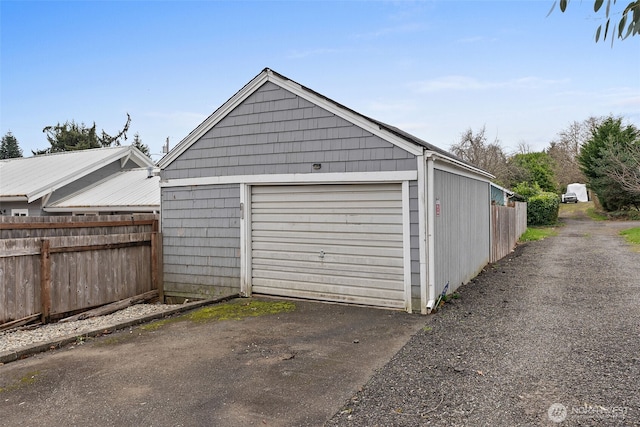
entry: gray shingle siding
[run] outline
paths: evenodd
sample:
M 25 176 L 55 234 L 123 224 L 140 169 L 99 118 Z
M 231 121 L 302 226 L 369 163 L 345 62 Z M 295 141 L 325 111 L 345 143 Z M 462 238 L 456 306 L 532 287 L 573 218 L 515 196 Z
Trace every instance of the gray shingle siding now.
M 323 166 L 318 172 L 350 172 L 416 170 L 415 156 L 323 109 L 269 82 L 264 85 L 231 112 L 163 171 L 163 177 L 169 179 L 214 176 L 299 173 L 313 173 L 312 164 L 319 163 Z
M 354 172 L 417 170 L 416 156 L 269 82 L 251 95 L 162 171 L 163 179 L 196 178 L 214 176 L 272 174 Z M 239 242 L 239 186 L 213 186 L 163 189 L 162 212 L 165 248 L 165 290 L 174 289 L 176 294 L 191 289 L 205 290 L 205 286 L 218 288 L 210 291 L 218 294 L 239 292 L 240 273 Z M 420 283 L 418 221 L 418 192 L 417 181 L 410 182 L 411 246 L 411 273 L 413 304 L 419 307 Z M 211 190 L 222 188 L 235 191 L 231 196 L 219 195 Z M 312 168 L 313 163 L 321 163 L 320 171 Z M 201 234 L 204 228 L 208 236 Z
M 240 261 L 239 257 L 240 243 L 240 206 L 238 185 L 218 185 L 210 186 L 164 188 L 162 192 L 164 287 L 166 295 L 182 296 L 188 294 L 197 294 L 203 297 L 234 294 L 240 292 Z

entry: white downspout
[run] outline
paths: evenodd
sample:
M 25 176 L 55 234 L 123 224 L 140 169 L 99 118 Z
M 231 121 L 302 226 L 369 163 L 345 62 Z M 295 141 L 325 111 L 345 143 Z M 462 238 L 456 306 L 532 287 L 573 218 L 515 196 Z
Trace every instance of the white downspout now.
M 433 155 L 429 154 L 427 158 L 426 190 L 427 222 L 427 269 L 428 281 L 427 285 L 428 289 L 428 301 L 425 308 L 428 314 L 435 308 L 436 299 L 435 284 L 435 207 L 434 184 L 434 162 Z
M 421 314 L 427 314 L 428 290 L 427 281 L 428 283 L 427 252 L 427 226 L 426 185 L 427 181 L 426 174 L 426 158 L 422 155 L 417 157 L 418 187 L 418 206 L 419 246 L 420 290 L 420 308 Z

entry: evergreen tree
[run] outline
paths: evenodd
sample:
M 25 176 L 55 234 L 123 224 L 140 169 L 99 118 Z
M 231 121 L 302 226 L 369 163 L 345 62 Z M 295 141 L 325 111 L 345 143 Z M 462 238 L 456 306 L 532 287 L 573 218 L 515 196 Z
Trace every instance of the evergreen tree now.
M 138 133 L 136 133 L 133 140 L 132 145 L 138 149 L 148 157 L 150 157 L 150 150 L 148 146 L 148 145 L 142 143 L 142 141 Z
M 2 138 L 0 145 L 0 159 L 4 159 L 17 158 L 23 157 L 23 153 L 21 149 L 18 144 L 17 140 L 9 130 Z
M 84 123 L 79 124 L 73 121 L 46 127 L 43 130 L 51 147 L 47 149 L 39 150 L 32 152 L 35 154 L 42 154 L 107 147 L 111 147 L 112 145 L 119 146 L 122 138 L 127 139 L 126 131 L 128 131 L 131 119 L 127 113 L 127 120 L 123 128 L 114 136 L 109 135 L 103 130 L 98 134 L 95 121 L 91 127 L 86 127 Z
M 636 151 L 640 140 L 640 130 L 632 125 L 622 125 L 622 118 L 608 117 L 596 128 L 592 132 L 592 136 L 582 148 L 578 160 L 591 188 L 596 194 L 603 208 L 608 211 L 620 210 L 630 206 L 640 207 L 640 194 L 630 191 L 625 181 L 637 179 L 637 175 L 629 177 L 625 170 L 633 171 L 639 167 Z M 632 186 L 635 182 L 626 182 Z

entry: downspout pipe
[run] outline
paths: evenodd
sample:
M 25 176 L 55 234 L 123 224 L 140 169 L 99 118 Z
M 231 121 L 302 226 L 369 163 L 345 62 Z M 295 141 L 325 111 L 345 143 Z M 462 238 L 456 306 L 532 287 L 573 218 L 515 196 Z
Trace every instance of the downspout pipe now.
M 422 155 L 417 157 L 418 183 L 419 239 L 419 256 L 420 278 L 420 310 L 421 314 L 427 314 L 428 290 L 427 284 L 428 280 L 427 255 L 427 227 L 426 222 L 427 218 L 426 207 L 426 185 L 427 181 L 426 172 L 426 158 Z
M 436 302 L 435 277 L 435 211 L 434 178 L 434 158 L 432 154 L 428 154 L 426 157 L 427 166 L 426 171 L 426 182 L 427 228 L 427 277 L 428 299 L 426 306 L 427 313 L 430 313 L 434 310 Z

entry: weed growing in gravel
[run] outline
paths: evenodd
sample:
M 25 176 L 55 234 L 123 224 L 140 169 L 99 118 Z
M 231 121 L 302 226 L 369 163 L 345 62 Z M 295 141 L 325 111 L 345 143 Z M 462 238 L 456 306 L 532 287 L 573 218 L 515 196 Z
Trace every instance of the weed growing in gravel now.
M 521 242 L 525 242 L 541 240 L 548 237 L 552 236 L 556 236 L 558 234 L 554 227 L 529 227 L 522 235 L 519 240 Z
M 12 391 L 19 389 L 19 388 L 33 384 L 37 381 L 37 376 L 41 373 L 38 371 L 27 372 L 23 377 L 16 381 L 12 384 L 2 387 L 0 387 L 0 393 Z

